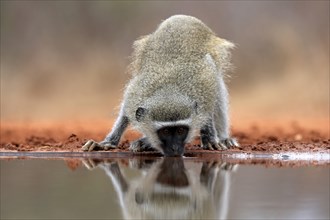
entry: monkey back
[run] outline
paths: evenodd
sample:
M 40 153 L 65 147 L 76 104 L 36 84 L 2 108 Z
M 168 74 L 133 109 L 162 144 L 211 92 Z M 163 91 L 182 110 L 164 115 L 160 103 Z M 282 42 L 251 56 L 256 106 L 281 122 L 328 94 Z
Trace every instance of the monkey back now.
M 128 116 L 134 123 L 135 117 L 135 110 L 142 106 L 147 108 L 151 105 L 153 108 L 162 109 L 165 115 L 167 111 L 170 115 L 177 104 L 178 109 L 189 109 L 189 105 L 193 102 L 197 102 L 200 116 L 207 115 L 213 111 L 219 90 L 218 79 L 220 76 L 221 69 L 220 65 L 226 64 L 225 60 L 216 59 L 222 54 L 217 54 L 219 50 L 218 45 L 227 41 L 216 37 L 212 31 L 203 23 L 194 17 L 182 15 L 177 15 L 169 18 L 160 24 L 154 33 L 146 36 L 135 42 L 134 46 L 133 61 L 130 69 L 134 76 L 127 86 L 124 98 Z M 170 103 L 167 97 L 171 94 L 176 94 L 180 97 L 179 101 L 174 101 Z M 181 107 L 182 103 L 188 103 L 186 108 Z M 156 99 L 151 98 L 158 94 Z M 156 91 L 163 91 L 160 93 Z

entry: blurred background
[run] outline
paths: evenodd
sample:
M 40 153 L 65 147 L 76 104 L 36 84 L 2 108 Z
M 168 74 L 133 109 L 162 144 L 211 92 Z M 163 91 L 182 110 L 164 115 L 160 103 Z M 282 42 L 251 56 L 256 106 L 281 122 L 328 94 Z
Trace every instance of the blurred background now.
M 239 123 L 240 119 L 249 120 L 267 118 L 273 119 L 286 118 L 297 120 L 311 118 L 321 118 L 329 120 L 329 1 L 154 1 L 1 1 L 1 120 L 61 120 L 74 119 L 114 118 L 117 114 L 123 91 L 129 77 L 126 71 L 134 40 L 141 36 L 153 32 L 161 21 L 175 14 L 185 14 L 194 16 L 202 20 L 219 36 L 234 42 L 237 46 L 233 53 L 233 62 L 235 66 L 229 85 L 231 97 L 231 112 L 234 123 Z

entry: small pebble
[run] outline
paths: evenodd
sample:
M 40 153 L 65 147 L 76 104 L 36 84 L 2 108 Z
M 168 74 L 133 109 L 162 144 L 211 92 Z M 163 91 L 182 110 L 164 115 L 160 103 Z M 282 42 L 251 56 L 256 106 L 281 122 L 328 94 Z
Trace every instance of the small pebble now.
M 302 140 L 302 135 L 300 134 L 296 134 L 294 137 L 295 140 L 298 141 Z

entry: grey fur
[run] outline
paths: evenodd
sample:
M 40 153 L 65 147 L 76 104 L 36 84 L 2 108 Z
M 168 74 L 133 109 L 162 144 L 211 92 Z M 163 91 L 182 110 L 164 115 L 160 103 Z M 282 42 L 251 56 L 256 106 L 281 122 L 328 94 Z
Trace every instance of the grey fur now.
M 134 51 L 132 57 L 132 62 L 129 69 L 133 77 L 126 87 L 121 113 L 112 131 L 100 145 L 111 145 L 118 140 L 128 123 L 144 134 L 151 146 L 161 151 L 160 143 L 156 134 L 156 128 L 164 122 L 168 124 L 184 123 L 188 124 L 190 131 L 186 142 L 190 142 L 196 134 L 202 130 L 207 135 L 213 136 L 205 139 L 210 141 L 202 143 L 204 147 L 210 145 L 209 149 L 224 149 L 238 145 L 236 141 L 231 141 L 229 130 L 228 101 L 228 93 L 224 81 L 225 73 L 231 67 L 230 60 L 230 50 L 234 47 L 232 43 L 218 37 L 203 23 L 194 17 L 183 15 L 175 15 L 162 22 L 153 34 L 142 37 L 134 43 Z M 83 149 L 88 149 L 88 146 Z
M 105 142 L 110 143 L 115 146 L 119 144 L 120 138 L 125 130 L 129 124 L 129 120 L 128 117 L 123 114 L 123 112 L 122 110 L 119 116 L 116 121 L 112 130 L 106 137 L 104 141 Z

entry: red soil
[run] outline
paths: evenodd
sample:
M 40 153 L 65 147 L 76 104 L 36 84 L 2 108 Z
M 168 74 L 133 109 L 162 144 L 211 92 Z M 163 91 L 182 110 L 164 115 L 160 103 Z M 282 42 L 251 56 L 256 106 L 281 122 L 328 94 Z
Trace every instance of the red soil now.
M 111 127 L 111 123 L 107 123 L 103 121 L 83 122 L 85 123 L 77 122 L 53 123 L 23 123 L 1 122 L 1 133 L 0 152 L 9 151 L 60 151 L 77 152 L 81 151 L 81 147 L 87 140 L 92 139 L 98 141 L 102 140 Z M 330 146 L 329 128 L 327 124 L 323 122 L 317 129 L 313 128 L 299 126 L 298 122 L 292 123 L 280 126 L 268 124 L 268 127 L 259 125 L 257 123 L 238 126 L 234 126 L 233 136 L 237 138 L 241 146 L 237 148 L 228 150 L 230 152 L 263 152 L 267 153 L 295 151 L 302 152 L 329 152 Z M 125 133 L 119 148 L 111 151 L 128 151 L 129 141 L 140 137 L 137 132 L 130 130 Z M 199 146 L 199 142 L 197 138 L 194 143 L 186 146 L 187 150 L 203 151 Z

